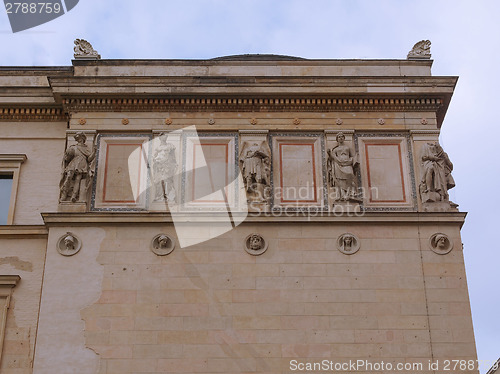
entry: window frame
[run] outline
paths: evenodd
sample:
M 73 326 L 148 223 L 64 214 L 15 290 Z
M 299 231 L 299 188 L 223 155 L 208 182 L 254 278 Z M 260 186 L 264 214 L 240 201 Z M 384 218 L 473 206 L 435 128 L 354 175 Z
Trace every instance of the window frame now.
M 5 334 L 6 328 L 7 315 L 10 304 L 10 300 L 12 295 L 12 291 L 14 287 L 18 284 L 21 278 L 19 275 L 0 275 L 0 363 L 1 363 L 3 348 Z
M 8 212 L 6 225 L 12 225 L 14 221 L 15 209 L 15 205 L 17 197 L 21 165 L 23 163 L 26 161 L 27 157 L 25 154 L 0 154 L 0 174 L 7 174 L 12 175 L 12 185 Z

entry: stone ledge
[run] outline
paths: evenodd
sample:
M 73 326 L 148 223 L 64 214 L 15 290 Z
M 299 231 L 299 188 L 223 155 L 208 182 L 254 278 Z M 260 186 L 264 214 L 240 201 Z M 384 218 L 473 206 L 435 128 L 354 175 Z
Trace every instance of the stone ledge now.
M 48 229 L 43 225 L 2 225 L 0 228 L 0 239 L 6 239 L 13 238 L 18 239 L 21 235 L 23 238 L 38 238 L 47 237 L 48 233 Z
M 0 287 L 7 287 L 11 288 L 16 286 L 20 280 L 21 279 L 19 275 L 0 275 Z
M 327 223 L 336 224 L 357 223 L 376 224 L 380 223 L 387 224 L 405 224 L 409 223 L 436 224 L 456 224 L 463 225 L 467 213 L 461 212 L 426 213 L 422 212 L 367 212 L 362 215 L 356 215 L 352 212 L 341 215 L 330 213 L 318 213 L 313 215 L 297 212 L 289 212 L 288 215 L 278 216 L 268 213 L 249 213 L 243 223 L 291 223 L 295 222 L 306 223 Z M 132 224 L 173 223 L 173 216 L 169 213 L 147 212 L 105 212 L 67 213 L 41 213 L 46 226 L 90 226 L 98 224 L 109 225 Z M 180 213 L 175 214 L 176 223 L 191 222 L 226 222 L 227 218 L 226 212 L 203 213 L 197 212 L 192 214 Z

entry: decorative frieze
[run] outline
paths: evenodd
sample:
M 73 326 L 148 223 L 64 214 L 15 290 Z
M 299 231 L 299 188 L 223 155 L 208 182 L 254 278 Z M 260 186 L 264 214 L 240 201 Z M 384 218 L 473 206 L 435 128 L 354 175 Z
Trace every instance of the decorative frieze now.
M 240 111 L 245 112 L 250 111 L 291 112 L 304 111 L 302 112 L 319 111 L 327 112 L 334 111 L 425 111 L 430 112 L 438 110 L 444 104 L 442 99 L 429 97 L 358 98 L 223 98 L 197 97 L 197 98 L 94 98 L 71 98 L 63 99 L 64 108 L 69 112 L 76 111 L 134 111 L 143 112 L 194 111 Z
M 9 107 L 5 108 L 0 108 L 0 121 L 5 121 L 69 121 L 69 116 L 64 112 L 62 108 L 48 107 L 43 108 L 39 107 Z
M 414 167 L 424 161 L 420 155 L 423 148 L 439 134 L 438 130 L 413 130 L 408 133 L 381 133 L 373 134 L 347 129 L 342 131 L 330 129 L 320 133 L 276 133 L 261 128 L 240 130 L 238 134 L 207 132 L 196 135 L 184 131 L 162 132 L 155 130 L 152 150 L 143 142 L 152 138 L 131 134 L 120 136 L 108 134 L 100 138 L 107 144 L 100 150 L 99 173 L 92 209 L 141 209 L 176 212 L 185 209 L 224 209 L 226 202 L 238 211 L 264 212 L 279 209 L 322 209 L 334 212 L 359 212 L 372 209 L 385 210 L 446 211 L 456 208 L 441 188 L 431 187 L 442 179 L 436 167 Z M 61 202 L 78 203 L 79 199 L 70 194 L 61 196 Z M 131 150 L 135 147 L 142 150 L 131 159 L 122 155 L 125 150 L 132 156 Z M 139 174 L 129 174 L 130 161 L 134 163 Z M 220 190 L 228 194 L 216 199 L 213 194 Z M 441 163 L 451 169 L 444 157 Z M 215 180 L 217 188 L 208 186 Z M 168 135 L 168 143 L 163 140 L 163 135 Z M 419 183 L 421 199 L 417 199 Z M 202 149 L 206 160 L 200 158 Z M 449 171 L 445 178 L 452 180 Z M 241 177 L 237 182 L 239 169 Z

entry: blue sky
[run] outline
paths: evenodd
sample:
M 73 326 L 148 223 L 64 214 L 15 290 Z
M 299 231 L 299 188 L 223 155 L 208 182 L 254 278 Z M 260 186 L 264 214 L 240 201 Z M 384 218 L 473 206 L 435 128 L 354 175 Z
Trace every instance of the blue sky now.
M 496 187 L 500 184 L 499 168 L 496 160 L 500 160 L 500 148 L 496 137 L 500 132 L 496 117 L 497 99 L 500 82 L 498 71 L 500 60 L 500 1 L 435 0 L 431 1 L 319 0 L 179 0 L 80 0 L 79 4 L 67 14 L 51 22 L 23 32 L 12 34 L 6 13 L 0 10 L 0 66 L 70 65 L 73 54 L 73 39 L 80 38 L 88 39 L 104 58 L 150 59 L 191 58 L 201 59 L 243 53 L 269 53 L 293 55 L 309 58 L 404 58 L 415 42 L 424 39 L 432 40 L 433 75 L 459 75 L 460 79 L 442 128 L 441 143 L 455 165 L 454 176 L 457 186 L 451 193 L 451 199 L 460 204 L 460 210 L 469 212 L 462 234 L 473 317 L 479 359 L 492 363 L 500 356 L 499 277 L 500 250 L 495 232 L 498 228 Z

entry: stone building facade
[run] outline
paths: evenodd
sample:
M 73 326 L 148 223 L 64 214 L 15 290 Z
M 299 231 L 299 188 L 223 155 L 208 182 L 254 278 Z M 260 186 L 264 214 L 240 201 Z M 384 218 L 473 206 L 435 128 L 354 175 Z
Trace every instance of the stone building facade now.
M 477 360 L 460 235 L 465 216 L 449 198 L 448 190 L 454 186 L 451 161 L 438 142 L 439 132 L 458 78 L 432 75 L 427 43 L 422 43 L 403 60 L 314 60 L 272 55 L 245 55 L 203 60 L 103 60 L 86 45 L 79 44 L 71 67 L 0 67 L 0 167 L 4 221 L 0 229 L 0 373 L 281 373 L 315 371 L 321 363 L 323 372 L 347 372 L 344 363 L 360 360 L 357 372 L 381 371 L 394 372 L 400 364 L 415 365 L 412 372 L 433 373 L 444 369 L 445 360 Z

